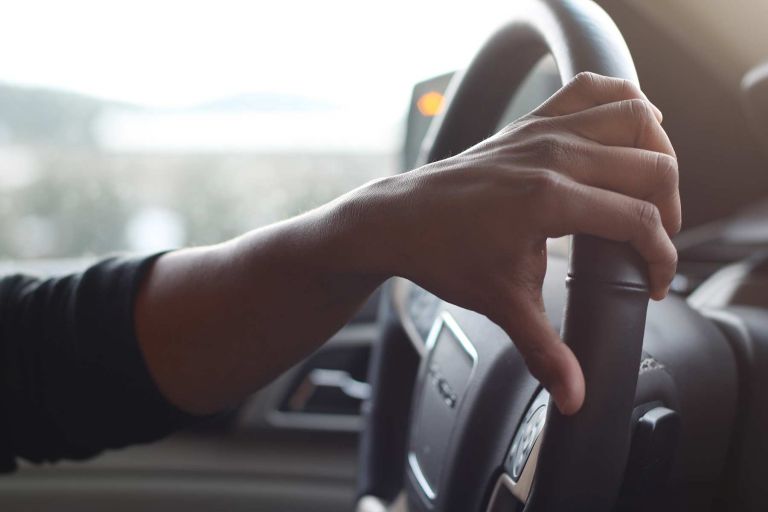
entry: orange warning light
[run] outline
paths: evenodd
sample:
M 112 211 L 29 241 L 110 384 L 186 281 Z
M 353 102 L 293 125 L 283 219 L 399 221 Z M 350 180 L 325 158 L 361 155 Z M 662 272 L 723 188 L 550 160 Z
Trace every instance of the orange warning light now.
M 434 91 L 429 91 L 420 96 L 416 104 L 419 111 L 423 116 L 432 117 L 440 113 L 443 106 L 444 97 L 441 93 Z

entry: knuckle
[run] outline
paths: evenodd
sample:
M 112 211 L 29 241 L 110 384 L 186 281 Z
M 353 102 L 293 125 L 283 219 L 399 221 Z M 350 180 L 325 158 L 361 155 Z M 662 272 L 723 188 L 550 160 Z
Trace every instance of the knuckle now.
M 681 215 L 678 213 L 673 216 L 671 223 L 668 229 L 672 236 L 673 235 L 678 234 L 682 228 L 682 220 Z
M 655 159 L 653 164 L 654 168 L 654 173 L 665 192 L 669 193 L 673 192 L 678 188 L 679 182 L 678 161 L 673 157 L 663 153 L 656 153 Z
M 622 92 L 622 96 L 626 98 L 641 98 L 643 95 L 638 85 L 630 80 L 626 79 L 614 79 L 620 82 L 620 89 Z
M 645 123 L 645 122 L 655 118 L 653 111 L 649 102 L 643 99 L 635 98 L 623 100 L 623 104 L 626 109 L 628 114 L 634 119 L 639 122 Z
M 635 216 L 640 227 L 645 231 L 655 231 L 661 226 L 661 217 L 659 209 L 655 204 L 645 201 L 638 201 L 636 204 L 636 209 Z
M 672 269 L 676 268 L 678 260 L 678 256 L 677 252 L 672 245 L 665 247 L 659 259 L 656 263 L 667 269 Z
M 579 73 L 573 78 L 572 82 L 575 87 L 582 88 L 588 88 L 593 87 L 597 84 L 599 75 L 588 71 L 584 71 Z
M 647 140 L 655 128 L 655 115 L 648 101 L 636 98 L 634 99 L 624 100 L 622 103 L 623 107 L 635 126 L 636 132 L 635 146 L 641 146 L 643 141 Z
M 573 87 L 582 90 L 594 90 L 599 93 L 603 93 L 612 98 L 621 98 L 625 99 L 642 98 L 643 95 L 638 85 L 630 80 L 597 74 L 592 72 L 581 72 L 576 75 L 572 81 Z
M 531 204 L 548 212 L 555 217 L 559 216 L 562 209 L 562 205 L 567 195 L 566 179 L 558 173 L 550 170 L 539 170 L 534 172 L 530 180 L 529 197 Z M 544 219 L 538 219 L 538 221 L 544 222 Z
M 669 234 L 676 234 L 680 232 L 682 225 L 678 191 L 679 183 L 679 175 L 677 159 L 668 155 L 661 153 L 656 153 L 654 161 L 654 172 L 659 188 L 655 195 L 663 200 L 667 207 L 665 211 L 664 226 Z
M 530 180 L 531 189 L 535 195 L 545 198 L 551 197 L 558 188 L 562 186 L 563 178 L 558 173 L 548 170 L 538 170 L 533 173 Z
M 678 263 L 679 258 L 677 250 L 673 248 L 670 252 L 668 262 L 670 266 L 676 268 Z

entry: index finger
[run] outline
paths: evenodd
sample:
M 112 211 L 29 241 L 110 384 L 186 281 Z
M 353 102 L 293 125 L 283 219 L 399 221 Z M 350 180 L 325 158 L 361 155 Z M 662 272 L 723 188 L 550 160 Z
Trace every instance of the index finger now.
M 535 115 L 553 117 L 576 113 L 594 107 L 623 100 L 640 99 L 648 101 L 647 97 L 637 85 L 629 80 L 605 76 L 583 71 L 531 113 Z M 659 109 L 652 105 L 655 114 L 659 122 L 664 118 Z

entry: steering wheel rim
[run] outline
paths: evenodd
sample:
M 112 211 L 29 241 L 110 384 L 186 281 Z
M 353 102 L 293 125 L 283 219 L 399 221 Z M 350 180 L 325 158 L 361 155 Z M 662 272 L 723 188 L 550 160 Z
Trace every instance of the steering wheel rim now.
M 532 487 L 526 491 L 526 511 L 598 511 L 611 509 L 618 494 L 629 448 L 631 419 L 649 295 L 644 263 L 627 244 L 611 242 L 584 235 L 573 236 L 567 283 L 568 289 L 562 335 L 582 365 L 586 382 L 586 398 L 582 411 L 571 417 L 560 416 L 555 407 L 548 407 L 546 427 L 540 444 Z M 510 22 L 497 31 L 480 51 L 464 73 L 454 78 L 446 94 L 448 108 L 432 124 L 423 145 L 422 163 L 439 160 L 460 152 L 492 134 L 507 104 L 536 62 L 547 53 L 553 55 L 563 84 L 585 70 L 638 82 L 631 55 L 618 29 L 608 15 L 592 0 L 530 0 L 523 4 Z M 424 500 L 425 509 L 450 510 L 451 504 L 438 501 L 436 508 L 430 508 L 429 500 Z

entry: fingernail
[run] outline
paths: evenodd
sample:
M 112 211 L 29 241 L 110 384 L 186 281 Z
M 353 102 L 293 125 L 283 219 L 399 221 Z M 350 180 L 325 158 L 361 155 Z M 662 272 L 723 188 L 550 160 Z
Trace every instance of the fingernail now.
M 655 291 L 651 294 L 651 298 L 655 301 L 660 301 L 664 299 L 665 299 L 669 292 L 670 286 L 668 285 L 666 286 L 660 290 Z

